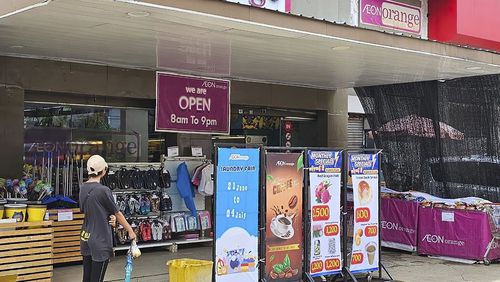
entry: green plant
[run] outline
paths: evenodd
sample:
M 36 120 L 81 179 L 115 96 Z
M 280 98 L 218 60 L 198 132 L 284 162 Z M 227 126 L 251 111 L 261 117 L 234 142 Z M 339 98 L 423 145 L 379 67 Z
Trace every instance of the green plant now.
M 298 171 L 303 168 L 304 168 L 304 155 L 302 154 L 301 153 L 297 161 L 297 171 Z
M 291 262 L 289 257 L 287 253 L 283 261 L 283 263 L 280 263 L 273 265 L 273 269 L 275 273 L 279 274 L 285 272 L 285 270 L 291 267 Z

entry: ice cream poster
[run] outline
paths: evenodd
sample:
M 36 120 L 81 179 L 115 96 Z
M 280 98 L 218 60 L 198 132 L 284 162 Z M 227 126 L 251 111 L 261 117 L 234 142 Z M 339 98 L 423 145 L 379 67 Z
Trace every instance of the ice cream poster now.
M 310 186 L 309 187 L 309 208 L 311 213 L 310 224 L 310 236 L 309 271 L 312 277 L 335 274 L 340 272 L 342 267 L 341 258 L 340 219 L 341 176 L 342 158 L 342 152 L 330 151 L 308 151 L 309 171 Z
M 352 175 L 354 206 L 354 228 L 352 252 L 350 264 L 350 269 L 352 273 L 375 271 L 379 269 L 379 224 L 379 202 L 378 198 L 379 194 L 379 154 L 349 154 L 349 169 Z
M 266 153 L 266 228 L 265 279 L 270 282 L 300 281 L 303 273 L 303 207 L 304 153 Z
M 217 162 L 215 212 L 215 231 L 216 235 L 214 268 L 216 282 L 255 282 L 259 280 L 258 261 L 259 256 L 258 247 L 258 236 L 259 232 L 258 225 L 259 203 L 260 163 L 260 148 L 218 148 Z

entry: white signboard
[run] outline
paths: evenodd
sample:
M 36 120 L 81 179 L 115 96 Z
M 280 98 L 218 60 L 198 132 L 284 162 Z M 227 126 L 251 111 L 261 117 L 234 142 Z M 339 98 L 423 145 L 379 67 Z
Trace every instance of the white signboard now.
M 173 147 L 168 147 L 167 150 L 167 156 L 170 157 L 178 157 L 179 155 L 179 147 L 177 146 L 171 146 Z
M 342 158 L 340 152 L 330 151 L 308 151 L 309 165 L 309 172 L 310 182 L 309 195 L 311 212 L 310 241 L 310 265 L 309 272 L 312 277 L 322 276 L 340 273 L 342 265 L 341 261 L 340 232 L 340 208 L 341 186 L 341 174 Z
M 59 210 L 57 214 L 58 216 L 58 220 L 59 222 L 64 221 L 69 221 L 73 220 L 73 211 L 71 210 Z

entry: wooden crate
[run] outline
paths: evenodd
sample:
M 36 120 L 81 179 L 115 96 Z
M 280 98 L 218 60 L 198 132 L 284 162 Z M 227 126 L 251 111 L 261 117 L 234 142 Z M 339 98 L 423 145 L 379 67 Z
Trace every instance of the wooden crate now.
M 50 220 L 53 220 L 54 237 L 53 242 L 53 257 L 54 265 L 64 264 L 70 262 L 78 262 L 82 261 L 82 257 L 80 253 L 80 237 L 81 227 L 83 223 L 84 214 L 81 213 L 79 209 L 72 209 L 73 213 L 73 220 L 69 221 L 65 221 L 57 222 L 57 214 L 58 210 L 49 210 Z
M 11 275 L 17 276 L 17 281 L 52 281 L 53 271 L 53 248 L 52 244 L 53 234 L 52 221 L 46 221 L 42 222 L 32 222 L 6 223 L 0 224 L 0 280 Z

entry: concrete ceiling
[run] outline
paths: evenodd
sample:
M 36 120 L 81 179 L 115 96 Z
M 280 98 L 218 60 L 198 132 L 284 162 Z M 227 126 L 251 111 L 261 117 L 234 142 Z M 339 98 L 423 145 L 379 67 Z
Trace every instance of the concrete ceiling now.
M 468 76 L 500 73 L 500 65 L 491 62 L 471 59 L 459 54 L 452 55 L 391 46 L 365 41 L 254 22 L 223 16 L 206 14 L 191 10 L 126 1 L 98 0 L 52 0 L 44 5 L 2 18 L 0 13 L 0 55 L 41 58 L 102 64 L 134 68 L 175 71 L 193 74 L 331 89 L 441 79 L 447 79 Z M 342 32 L 353 33 L 362 32 L 376 37 L 385 36 L 389 38 L 398 36 L 341 26 Z M 244 12 L 249 9 L 253 12 L 256 8 L 242 7 L 218 1 L 217 5 Z M 268 17 L 283 17 L 297 19 L 292 16 L 261 11 Z M 405 38 L 409 43 L 424 44 L 422 40 Z M 312 20 L 303 19 L 306 24 Z M 457 51 L 464 48 L 454 47 Z

